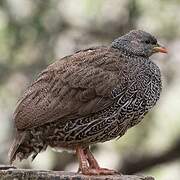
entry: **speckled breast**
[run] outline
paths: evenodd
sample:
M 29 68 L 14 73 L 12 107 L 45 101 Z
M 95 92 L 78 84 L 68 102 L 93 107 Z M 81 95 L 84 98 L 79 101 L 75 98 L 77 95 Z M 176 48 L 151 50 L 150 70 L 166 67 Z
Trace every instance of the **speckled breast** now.
M 128 78 L 128 83 L 127 87 L 128 87 L 123 94 L 122 94 L 120 89 L 116 89 L 113 93 L 114 97 L 118 97 L 118 100 L 116 106 L 119 107 L 117 111 L 117 121 L 119 129 L 119 136 L 121 136 L 125 133 L 128 128 L 132 127 L 140 122 L 146 113 L 155 105 L 158 100 L 159 99 L 162 87 L 161 78 L 161 74 L 159 69 L 157 65 L 151 61 L 147 59 L 143 60 L 139 59 L 137 64 L 138 64 L 136 67 L 132 68 L 130 73 L 131 75 L 129 79 Z

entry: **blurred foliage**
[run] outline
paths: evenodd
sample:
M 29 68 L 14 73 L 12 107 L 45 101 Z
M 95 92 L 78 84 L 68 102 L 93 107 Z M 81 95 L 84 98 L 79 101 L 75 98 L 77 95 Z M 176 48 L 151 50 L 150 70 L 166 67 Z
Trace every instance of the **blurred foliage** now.
M 156 35 L 160 41 L 169 48 L 169 56 L 158 55 L 153 57 L 160 67 L 162 71 L 164 88 L 163 93 L 159 102 L 152 112 L 147 115 L 143 122 L 135 128 L 129 130 L 127 134 L 118 141 L 113 141 L 97 145 L 94 149 L 96 155 L 101 164 L 108 167 L 115 168 L 118 166 L 123 166 L 123 157 L 128 157 L 129 154 L 148 155 L 160 154 L 170 149 L 172 145 L 176 143 L 180 136 L 180 114 L 179 110 L 180 104 L 180 52 L 180 0 L 174 0 L 170 1 L 166 0 L 148 1 L 141 0 L 137 1 L 133 0 L 118 0 L 114 1 L 104 0 L 56 0 L 50 1 L 36 0 L 1 0 L 0 3 L 0 121 L 1 124 L 0 129 L 0 163 L 4 164 L 8 163 L 7 152 L 14 135 L 12 116 L 15 105 L 18 99 L 24 90 L 42 69 L 55 60 L 72 53 L 79 49 L 93 46 L 109 44 L 113 39 L 134 28 L 143 29 Z M 39 155 L 32 164 L 29 160 L 18 164 L 18 166 L 46 169 L 74 170 L 77 165 L 74 155 L 54 152 L 49 149 L 47 151 Z M 152 174 L 160 180 L 178 179 L 180 175 L 180 162 L 177 158 L 177 161 L 162 165 L 156 166 L 142 173 Z M 132 159 L 136 161 L 135 155 Z

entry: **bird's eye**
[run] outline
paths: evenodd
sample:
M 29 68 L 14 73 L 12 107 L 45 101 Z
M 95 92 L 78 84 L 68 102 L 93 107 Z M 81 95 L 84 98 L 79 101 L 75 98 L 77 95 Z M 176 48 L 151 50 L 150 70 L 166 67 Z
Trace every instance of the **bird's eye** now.
M 146 40 L 145 42 L 146 44 L 150 44 L 150 40 Z

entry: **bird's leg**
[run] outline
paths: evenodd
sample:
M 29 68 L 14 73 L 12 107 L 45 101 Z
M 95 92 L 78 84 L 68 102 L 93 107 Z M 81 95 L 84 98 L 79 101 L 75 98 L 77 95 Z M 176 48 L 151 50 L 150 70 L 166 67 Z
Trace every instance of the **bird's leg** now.
M 84 153 L 84 149 L 80 147 L 78 147 L 76 148 L 76 152 L 78 159 L 79 163 L 79 167 L 78 172 L 82 172 L 83 174 L 83 171 L 87 171 L 85 170 L 89 168 L 88 166 L 88 163 L 86 155 Z
M 89 148 L 90 147 L 86 148 L 85 152 L 87 156 L 88 161 L 91 168 L 96 169 L 98 170 L 100 174 L 118 174 L 118 172 L 114 170 L 112 170 L 105 168 L 101 168 L 93 155 L 90 150 Z
M 92 154 L 89 149 L 90 148 L 83 148 L 79 147 L 77 148 L 76 149 L 76 153 L 78 157 L 79 163 L 79 170 L 83 173 L 81 174 L 90 175 L 110 175 L 118 173 L 116 171 L 103 168 L 100 168 L 97 162 Z
M 86 147 L 85 152 L 85 153 L 87 157 L 87 159 L 91 168 L 98 169 L 101 167 L 99 165 L 95 158 L 88 147 L 87 149 Z

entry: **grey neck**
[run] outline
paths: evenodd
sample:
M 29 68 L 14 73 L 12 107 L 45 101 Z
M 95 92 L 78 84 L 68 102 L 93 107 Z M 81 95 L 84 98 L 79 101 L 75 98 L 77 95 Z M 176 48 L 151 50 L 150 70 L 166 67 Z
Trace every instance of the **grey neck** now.
M 132 42 L 122 37 L 121 37 L 116 39 L 111 43 L 111 47 L 117 49 L 123 53 L 125 55 L 129 57 L 129 56 L 134 57 L 143 57 L 148 58 L 149 56 L 148 57 L 148 53 L 145 52 L 143 48 L 140 48 L 132 45 L 131 43 Z
M 129 58 L 140 58 L 138 57 L 145 58 L 142 56 L 140 56 L 129 51 L 125 48 L 122 46 L 123 47 L 117 46 L 116 46 L 112 44 L 111 47 L 112 48 L 116 49 L 120 52 L 122 56 Z

